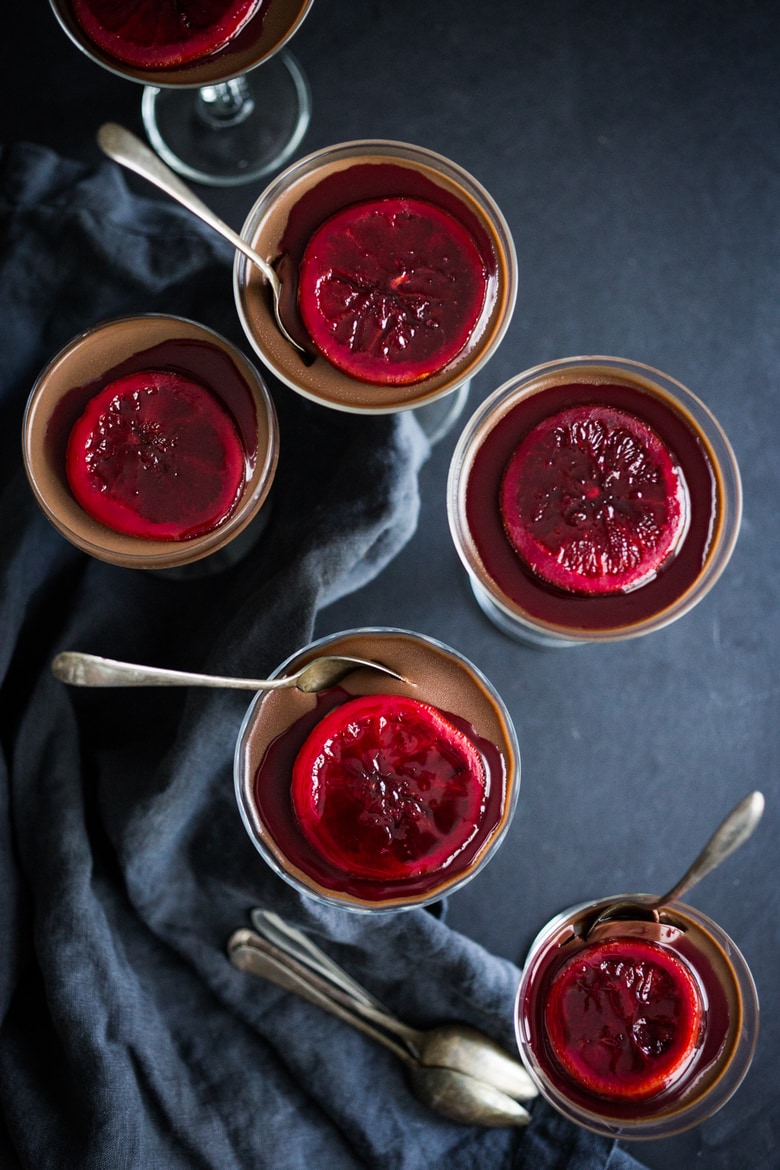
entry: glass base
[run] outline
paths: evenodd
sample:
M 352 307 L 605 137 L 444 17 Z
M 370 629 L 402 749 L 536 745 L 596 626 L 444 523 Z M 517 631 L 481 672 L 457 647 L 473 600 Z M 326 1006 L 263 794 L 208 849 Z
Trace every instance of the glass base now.
M 414 415 L 432 446 L 445 437 L 451 430 L 464 411 L 470 390 L 470 381 L 466 381 L 456 390 L 428 404 L 413 409 Z
M 310 123 L 311 101 L 308 83 L 299 65 L 288 52 L 280 52 L 262 65 L 246 74 L 223 83 L 198 89 L 145 87 L 142 99 L 142 119 L 151 144 L 157 152 L 175 171 L 191 180 L 209 186 L 234 186 L 258 179 L 281 167 L 298 147 Z
M 504 612 L 493 600 L 477 580 L 470 576 L 472 591 L 481 610 L 500 631 L 520 643 L 536 649 L 553 649 L 568 648 L 585 644 L 584 641 L 571 640 L 539 630 Z

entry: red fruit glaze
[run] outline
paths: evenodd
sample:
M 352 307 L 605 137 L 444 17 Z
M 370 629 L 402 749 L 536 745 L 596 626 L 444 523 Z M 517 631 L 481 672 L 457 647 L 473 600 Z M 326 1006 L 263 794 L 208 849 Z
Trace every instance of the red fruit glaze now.
M 453 860 L 476 834 L 486 806 L 487 775 L 482 756 L 470 739 L 433 706 L 400 696 L 371 695 L 352 699 L 329 712 L 312 730 L 298 754 L 293 767 L 291 794 L 294 811 L 304 836 L 332 866 L 345 872 L 378 881 L 398 880 L 439 870 Z
M 454 215 L 423 199 L 394 197 L 358 203 L 334 214 L 315 231 L 305 249 L 299 272 L 299 307 L 303 321 L 314 345 L 333 366 L 359 380 L 381 384 L 410 384 L 439 372 L 465 348 L 480 318 L 487 293 L 488 273 L 472 236 Z
M 608 406 L 573 406 L 539 422 L 521 442 L 508 462 L 501 485 L 500 506 L 504 527 L 512 546 L 535 574 L 564 591 L 593 595 L 630 591 L 652 580 L 678 545 L 687 525 L 687 494 L 682 475 L 669 451 L 651 426 L 627 412 Z
M 86 34 L 102 51 L 122 62 L 141 69 L 158 69 L 175 68 L 209 56 L 223 48 L 235 37 L 258 10 L 263 0 L 73 0 L 74 15 Z
M 685 963 L 661 945 L 638 939 L 613 939 L 592 944 L 569 959 L 554 977 L 543 1014 L 551 1050 L 566 1074 L 590 1093 L 613 1099 L 640 1100 L 654 1096 L 671 1086 L 689 1064 L 699 1042 L 702 1023 L 702 1002 L 695 978 Z
M 70 432 L 66 456 L 66 474 L 75 498 L 89 515 L 112 530 L 136 537 L 155 540 L 183 540 L 204 534 L 220 524 L 233 510 L 244 484 L 246 464 L 245 451 L 232 418 L 208 389 L 186 377 L 167 371 L 149 370 L 120 377 L 93 396 Z

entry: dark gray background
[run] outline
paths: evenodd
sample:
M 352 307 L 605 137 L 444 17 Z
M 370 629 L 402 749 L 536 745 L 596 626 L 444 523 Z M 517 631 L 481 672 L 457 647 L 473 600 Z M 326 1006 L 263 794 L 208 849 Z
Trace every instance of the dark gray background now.
M 694 612 L 659 634 L 612 646 L 540 653 L 511 643 L 481 617 L 449 540 L 443 492 L 455 433 L 438 445 L 421 475 L 422 511 L 415 539 L 375 582 L 320 614 L 319 634 L 363 624 L 397 625 L 439 637 L 475 661 L 500 690 L 517 725 L 524 765 L 517 817 L 499 854 L 473 883 L 450 900 L 449 923 L 518 963 L 539 926 L 558 909 L 583 898 L 639 888 L 661 892 L 675 879 L 722 816 L 753 786 L 764 789 L 768 810 L 756 837 L 690 898 L 731 932 L 753 968 L 762 1002 L 762 1032 L 755 1064 L 741 1092 L 713 1119 L 686 1135 L 635 1150 L 650 1168 L 769 1170 L 780 1165 L 777 1093 L 779 927 L 776 845 L 778 830 L 778 659 L 780 592 L 777 372 L 780 367 L 780 143 L 778 129 L 780 7 L 771 0 L 543 3 L 394 0 L 317 0 L 293 47 L 311 82 L 314 118 L 300 152 L 359 136 L 403 139 L 440 151 L 471 171 L 491 191 L 510 223 L 520 261 L 520 291 L 514 319 L 499 352 L 473 383 L 468 411 L 507 378 L 539 362 L 580 353 L 610 353 L 649 363 L 684 382 L 710 406 L 731 438 L 744 478 L 745 516 L 736 554 L 721 581 Z M 98 161 L 93 132 L 108 117 L 140 131 L 140 90 L 89 63 L 63 36 L 43 0 L 32 0 L 14 15 L 22 41 L 4 37 L 0 75 L 0 138 L 49 144 L 68 156 Z M 238 227 L 259 191 L 253 185 L 205 193 L 213 206 Z

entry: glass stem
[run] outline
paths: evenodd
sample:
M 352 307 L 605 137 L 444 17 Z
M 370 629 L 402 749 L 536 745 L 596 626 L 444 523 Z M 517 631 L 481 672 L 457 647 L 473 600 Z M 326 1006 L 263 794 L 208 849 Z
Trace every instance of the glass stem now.
M 255 103 L 249 93 L 246 81 L 242 75 L 222 83 L 202 87 L 198 92 L 197 108 L 199 116 L 213 128 L 231 127 L 241 123 L 253 113 Z

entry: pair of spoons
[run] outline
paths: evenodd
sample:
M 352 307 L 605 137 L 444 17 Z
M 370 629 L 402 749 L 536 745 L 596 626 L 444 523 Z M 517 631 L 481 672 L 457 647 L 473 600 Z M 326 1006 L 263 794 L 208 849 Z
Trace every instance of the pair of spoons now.
M 404 1063 L 411 1088 L 421 1102 L 442 1115 L 460 1124 L 494 1127 L 527 1125 L 531 1116 L 521 1103 L 535 1098 L 538 1091 L 523 1065 L 487 1036 L 466 1024 L 452 1023 L 421 1031 L 402 1022 L 305 935 L 273 912 L 256 909 L 251 916 L 255 930 L 237 929 L 228 941 L 227 952 L 232 963 L 241 970 L 262 977 L 339 1018 L 386 1047 Z

